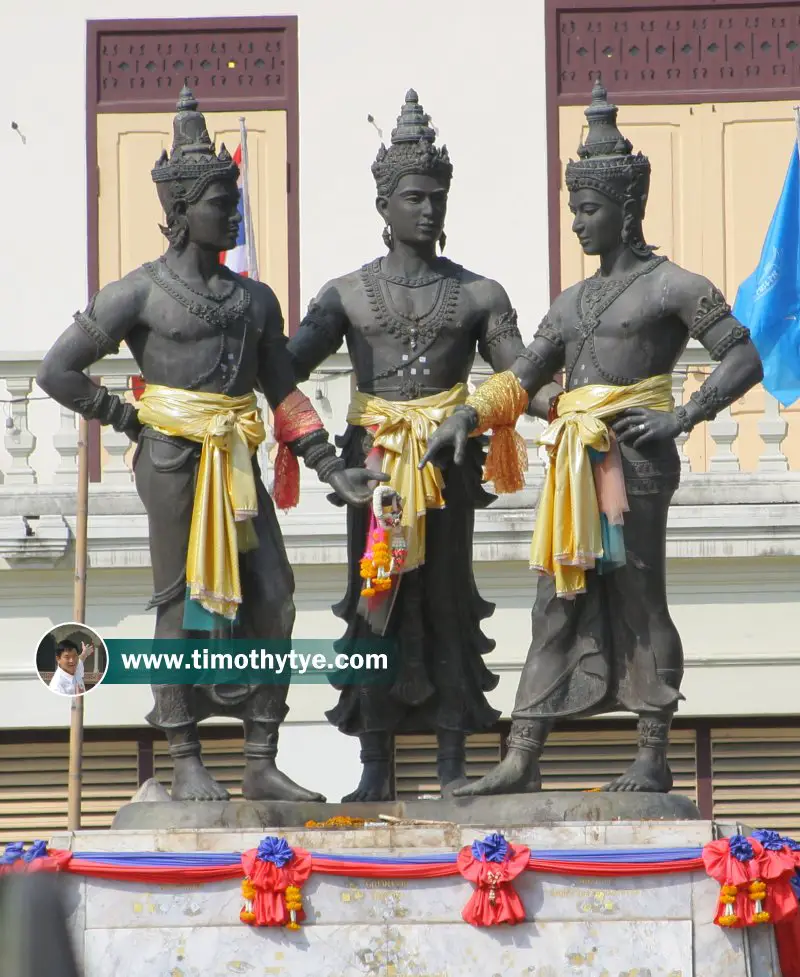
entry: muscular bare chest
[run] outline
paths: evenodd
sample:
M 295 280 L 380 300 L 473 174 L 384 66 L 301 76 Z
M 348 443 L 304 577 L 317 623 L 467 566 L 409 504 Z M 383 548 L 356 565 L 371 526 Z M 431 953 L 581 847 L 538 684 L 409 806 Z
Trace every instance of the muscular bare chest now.
M 411 282 L 382 275 L 376 262 L 362 269 L 357 283 L 348 296 L 346 312 L 349 326 L 347 333 L 348 346 L 360 382 L 375 379 L 405 378 L 406 386 L 413 387 L 417 396 L 425 389 L 447 388 L 466 378 L 472 363 L 476 343 L 475 324 L 476 318 L 467 292 L 462 283 L 460 267 L 454 265 L 450 274 Z
M 618 280 L 588 279 L 572 294 L 570 307 L 562 310 L 567 382 L 570 388 L 589 383 L 629 384 L 653 375 L 671 371 L 686 342 L 687 332 L 681 322 L 664 308 L 657 276 L 653 273 L 658 266 L 653 262 L 633 275 Z
M 245 286 L 236 285 L 218 298 L 197 293 L 156 273 L 151 276 L 150 293 L 138 328 L 130 335 L 129 344 L 148 381 L 183 388 L 237 394 L 251 390 L 257 374 L 258 348 L 263 328 L 263 309 Z

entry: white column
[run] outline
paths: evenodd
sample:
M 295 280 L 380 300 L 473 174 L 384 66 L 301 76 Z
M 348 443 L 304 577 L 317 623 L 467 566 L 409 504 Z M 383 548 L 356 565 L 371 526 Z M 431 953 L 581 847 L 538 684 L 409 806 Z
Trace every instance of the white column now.
M 679 367 L 672 373 L 672 393 L 676 407 L 684 405 L 684 391 L 687 378 L 687 371 Z M 685 444 L 690 434 L 681 431 L 675 439 L 679 455 L 682 474 L 690 473 L 691 469 L 691 465 L 689 457 L 685 453 Z
M 758 462 L 758 470 L 768 472 L 784 472 L 789 470 L 788 460 L 781 448 L 782 443 L 786 436 L 789 422 L 780 413 L 780 405 L 776 398 L 765 390 L 765 403 L 764 412 L 758 423 L 758 430 L 764 444 L 764 451 L 760 456 Z
M 731 448 L 738 434 L 738 422 L 734 420 L 731 414 L 730 406 L 721 411 L 715 420 L 709 423 L 709 433 L 717 449 L 709 464 L 709 472 L 737 472 L 741 471 L 739 460 Z
M 132 447 L 132 443 L 126 434 L 116 431 L 109 425 L 103 425 L 102 430 L 102 444 L 108 455 L 108 459 L 103 463 L 101 479 L 105 484 L 130 484 L 133 479 L 133 474 L 125 458 Z M 104 377 L 103 381 L 109 392 L 118 396 L 124 400 L 128 388 L 128 377 Z
M 6 379 L 6 386 L 12 402 L 10 406 L 10 415 L 7 419 L 4 445 L 12 460 L 10 469 L 6 472 L 5 483 L 16 485 L 37 483 L 36 471 L 30 466 L 30 458 L 36 446 L 36 438 L 30 431 L 28 426 L 29 406 L 28 398 L 32 389 L 33 377 L 11 377 Z
M 58 484 L 69 484 L 73 486 L 77 484 L 78 431 L 75 414 L 70 408 L 60 406 L 60 427 L 53 437 L 53 442 L 60 459 L 58 467 L 54 474 L 54 482 Z

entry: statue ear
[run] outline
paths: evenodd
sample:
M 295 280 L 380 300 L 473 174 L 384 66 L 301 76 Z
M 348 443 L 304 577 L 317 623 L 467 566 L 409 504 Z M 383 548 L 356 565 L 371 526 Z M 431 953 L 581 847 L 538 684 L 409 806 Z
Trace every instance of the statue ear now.
M 376 199 L 376 209 L 383 219 L 388 223 L 388 215 L 389 199 L 384 196 L 378 196 Z

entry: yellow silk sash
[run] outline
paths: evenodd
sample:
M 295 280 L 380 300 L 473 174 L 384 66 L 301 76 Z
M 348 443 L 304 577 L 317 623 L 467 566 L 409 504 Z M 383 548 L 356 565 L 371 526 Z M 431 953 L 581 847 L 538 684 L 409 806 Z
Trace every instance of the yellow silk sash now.
M 408 550 L 404 568 L 411 570 L 425 562 L 425 514 L 428 509 L 444 508 L 442 473 L 429 462 L 421 472 L 417 467 L 427 448 L 428 439 L 456 407 L 465 403 L 468 392 L 466 384 L 461 383 L 442 393 L 409 401 L 391 402 L 358 391 L 352 399 L 347 416 L 348 423 L 370 429 L 377 428 L 373 433 L 375 447 L 383 450 L 382 471 L 389 475 L 389 484 L 401 497 L 403 504 L 401 524 L 406 530 Z
M 600 516 L 591 461 L 586 449 L 591 448 L 601 452 L 609 451 L 610 435 L 605 420 L 631 408 L 640 407 L 669 412 L 674 408 L 671 375 L 660 375 L 628 386 L 587 385 L 563 394 L 558 402 L 558 416 L 546 429 L 538 441 L 547 447 L 549 464 L 539 504 L 531 548 L 531 567 L 555 577 L 557 596 L 570 597 L 585 591 L 585 574 L 603 555 Z
M 178 389 L 147 384 L 138 405 L 138 417 L 141 422 L 166 435 L 180 437 L 203 444 L 197 475 L 186 569 L 190 597 L 208 611 L 234 620 L 242 600 L 238 554 L 256 547 L 258 541 L 251 521 L 259 509 L 251 457 L 267 434 L 254 393 L 237 397 Z

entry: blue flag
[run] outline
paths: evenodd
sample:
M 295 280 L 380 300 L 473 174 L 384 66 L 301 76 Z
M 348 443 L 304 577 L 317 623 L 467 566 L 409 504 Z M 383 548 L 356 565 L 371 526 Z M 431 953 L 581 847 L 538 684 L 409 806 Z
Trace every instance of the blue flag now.
M 795 144 L 785 182 L 763 246 L 759 264 L 754 273 L 740 285 L 732 312 L 751 332 L 751 338 L 763 362 L 764 372 L 763 386 L 786 408 L 800 398 L 800 160 Z

